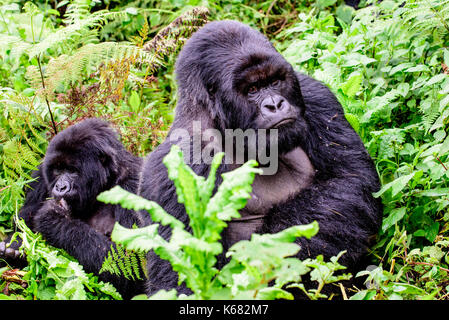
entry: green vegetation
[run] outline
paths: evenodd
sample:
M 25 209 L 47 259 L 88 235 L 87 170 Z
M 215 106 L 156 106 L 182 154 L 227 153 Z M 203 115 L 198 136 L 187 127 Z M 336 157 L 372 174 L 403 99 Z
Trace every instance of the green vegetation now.
M 192 33 L 208 20 L 236 19 L 262 31 L 295 68 L 327 84 L 339 99 L 351 124 L 360 135 L 375 162 L 383 187 L 376 195 L 382 198 L 385 207 L 383 223 L 376 244 L 371 251 L 372 267 L 356 276 L 367 276 L 369 284 L 362 288 L 342 288 L 348 299 L 449 299 L 449 171 L 449 145 L 448 128 L 449 104 L 449 0 L 384 0 L 378 4 L 371 0 L 361 1 L 368 5 L 356 11 L 339 0 L 265 1 L 208 1 L 188 0 L 116 2 L 84 1 L 46 2 L 2 1 L 0 7 L 0 239 L 13 230 L 13 221 L 23 202 L 23 187 L 44 155 L 48 141 L 55 133 L 84 118 L 94 116 L 107 119 L 121 132 L 123 141 L 129 150 L 140 156 L 147 154 L 163 140 L 173 118 L 176 94 L 173 70 L 177 52 Z M 301 288 L 300 276 L 310 271 L 310 276 L 318 281 L 316 291 L 307 292 L 312 299 L 319 298 L 324 284 L 340 280 L 332 273 L 339 268 L 337 261 L 301 261 L 288 257 L 300 249 L 292 243 L 295 237 L 314 234 L 305 225 L 276 235 L 254 236 L 250 241 L 237 243 L 229 253 L 232 261 L 222 270 L 204 268 L 212 265 L 221 250 L 216 241 L 226 221 L 244 205 L 254 168 L 247 163 L 236 182 L 245 192 L 235 204 L 224 195 L 211 197 L 207 187 L 184 189 L 183 183 L 206 184 L 216 178 L 212 174 L 207 181 L 196 177 L 176 157 L 176 151 L 165 161 L 177 184 L 178 199 L 193 218 L 192 235 L 168 215 L 139 199 L 119 202 L 148 209 L 158 223 L 169 226 L 180 235 L 166 244 L 153 231 L 153 238 L 130 239 L 131 234 L 139 234 L 140 229 L 124 230 L 116 226 L 113 237 L 127 249 L 147 251 L 151 246 L 173 263 L 174 256 L 187 263 L 177 265 L 177 270 L 194 293 L 193 298 L 227 297 L 289 298 L 288 294 L 280 288 L 288 282 Z M 18 236 L 25 240 L 22 249 L 28 256 L 29 266 L 21 270 L 0 269 L 0 299 L 97 299 L 120 298 L 111 285 L 99 282 L 95 276 L 84 273 L 81 266 L 62 250 L 51 247 L 18 221 Z M 243 249 L 250 246 L 255 251 L 269 246 L 268 254 L 279 255 L 254 266 L 255 256 L 251 256 Z M 129 197 L 114 189 L 104 196 L 110 202 Z M 290 265 L 298 266 L 291 275 L 281 272 Z M 163 292 L 158 297 L 175 298 L 174 292 Z M 231 211 L 224 211 L 222 200 L 227 202 Z M 171 245 L 181 249 L 171 252 Z M 281 242 L 286 251 L 278 250 Z M 215 221 L 212 228 L 207 221 Z
M 252 235 L 251 241 L 241 241 L 232 246 L 225 255 L 231 260 L 220 271 L 214 267 L 217 261 L 216 256 L 224 251 L 219 241 L 222 230 L 227 226 L 226 221 L 240 217 L 238 210 L 244 208 L 250 195 L 255 174 L 262 171 L 253 167 L 257 164 L 253 159 L 231 172 L 223 174 L 223 181 L 212 198 L 216 173 L 224 154 L 215 156 L 207 179 L 197 175 L 183 161 L 183 155 L 178 146 L 174 145 L 164 160 L 170 179 L 174 182 L 179 202 L 183 203 L 189 216 L 189 224 L 193 234 L 187 232 L 183 223 L 167 213 L 157 204 L 130 193 L 117 186 L 99 195 L 98 199 L 107 203 L 118 204 L 128 209 L 148 211 L 153 221 L 171 227 L 171 237 L 169 241 L 164 240 L 158 233 L 159 224 L 153 224 L 147 227 L 138 229 L 127 229 L 116 223 L 112 235 L 112 240 L 132 250 L 147 252 L 152 250 L 163 259 L 168 260 L 179 276 L 179 283 L 185 282 L 194 294 L 190 296 L 182 295 L 178 298 L 199 299 L 293 299 L 293 295 L 283 289 L 285 285 L 301 288 L 311 299 L 326 298 L 321 292 L 323 285 L 345 279 L 349 279 L 349 275 L 334 276 L 334 271 L 345 269 L 337 261 L 339 257 L 333 257 L 330 263 L 323 262 L 322 256 L 302 261 L 289 257 L 296 254 L 300 249 L 299 245 L 292 243 L 298 236 L 310 238 L 318 232 L 318 223 L 314 222 L 308 225 L 291 227 L 276 234 Z M 312 269 L 311 277 L 319 283 L 317 289 L 307 290 L 301 282 L 301 277 Z M 167 292 L 162 290 L 149 298 L 155 299 L 177 299 L 177 291 L 173 289 Z M 273 280 L 275 285 L 270 285 Z

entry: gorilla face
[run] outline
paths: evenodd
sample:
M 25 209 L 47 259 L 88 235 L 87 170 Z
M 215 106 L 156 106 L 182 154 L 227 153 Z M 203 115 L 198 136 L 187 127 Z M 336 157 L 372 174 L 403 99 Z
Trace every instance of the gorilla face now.
M 292 85 L 286 78 L 286 70 L 279 69 L 275 70 L 270 70 L 268 63 L 254 64 L 238 73 L 240 74 L 236 77 L 234 87 L 237 92 L 244 97 L 249 108 L 253 114 L 255 128 L 266 129 L 280 128 L 284 125 L 294 123 L 299 116 L 301 111 L 299 106 L 294 106 L 288 99 L 290 89 Z
M 96 195 L 105 190 L 109 187 L 111 181 L 115 181 L 115 176 L 104 163 L 101 163 L 97 157 L 87 158 L 85 155 L 83 161 L 79 161 L 80 157 L 76 152 L 73 156 L 61 155 L 52 155 L 54 156 L 44 170 L 44 176 L 47 181 L 48 191 L 51 197 L 58 201 L 63 200 L 62 204 L 67 205 L 73 216 L 82 217 L 84 212 L 90 212 L 96 201 Z
M 242 104 L 244 108 L 234 108 L 237 115 L 236 119 L 238 120 L 244 117 L 252 119 L 248 126 L 253 129 L 274 129 L 278 130 L 278 142 L 281 153 L 285 153 L 289 151 L 294 147 L 298 145 L 300 137 L 303 136 L 306 129 L 306 124 L 303 117 L 304 111 L 304 104 L 301 99 L 298 99 L 299 86 L 296 76 L 288 63 L 284 60 L 273 62 L 273 60 L 279 60 L 279 56 L 273 56 L 267 55 L 265 58 L 249 59 L 249 63 L 245 63 L 245 66 L 237 71 L 234 81 L 234 89 L 244 102 Z M 234 126 L 241 128 L 246 124 L 239 121 Z M 296 137 L 295 141 L 292 145 L 292 139 Z
M 114 150 L 122 150 L 115 146 L 115 134 L 108 128 L 101 126 L 89 127 L 89 121 L 67 128 L 64 135 L 57 136 L 51 141 L 46 154 L 43 166 L 43 175 L 50 197 L 69 207 L 71 214 L 76 217 L 83 217 L 86 213 L 91 212 L 96 203 L 96 195 L 112 187 L 116 181 L 119 168 L 116 168 L 115 154 Z

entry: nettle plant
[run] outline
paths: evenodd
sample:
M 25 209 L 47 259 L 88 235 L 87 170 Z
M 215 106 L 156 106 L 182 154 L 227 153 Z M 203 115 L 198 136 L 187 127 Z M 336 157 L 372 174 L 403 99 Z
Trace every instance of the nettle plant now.
M 299 260 L 293 257 L 300 250 L 300 246 L 294 242 L 297 237 L 312 238 L 318 231 L 318 223 L 294 226 L 275 234 L 253 234 L 249 241 L 241 241 L 233 245 L 225 255 L 231 259 L 220 271 L 215 266 L 218 256 L 223 250 L 220 240 L 220 234 L 231 219 L 240 217 L 238 210 L 244 208 L 250 195 L 255 174 L 262 172 L 254 166 L 258 165 L 255 160 L 251 160 L 235 170 L 222 174 L 223 181 L 214 194 L 216 172 L 223 158 L 223 153 L 217 154 L 214 158 L 208 178 L 198 176 L 184 163 L 182 151 L 175 145 L 163 160 L 168 170 L 169 178 L 174 182 L 179 202 L 183 204 L 189 216 L 189 225 L 191 232 L 187 231 L 187 226 L 166 212 L 158 204 L 116 187 L 99 195 L 98 200 L 108 203 L 120 205 L 127 209 L 148 211 L 154 224 L 138 229 L 128 229 L 116 224 L 111 235 L 113 241 L 124 246 L 128 251 L 147 252 L 152 250 L 163 259 L 168 260 L 179 277 L 179 284 L 185 283 L 192 291 L 191 295 L 178 294 L 175 289 L 168 291 L 161 290 L 150 298 L 159 299 L 293 299 L 293 295 L 284 289 L 291 287 L 299 288 L 311 299 L 328 298 L 321 292 L 323 285 L 350 278 L 350 274 L 333 274 L 345 268 L 337 262 L 343 252 L 326 263 L 321 255 L 314 259 Z M 310 279 L 316 281 L 317 289 L 305 289 L 300 277 L 310 272 Z M 171 238 L 167 240 L 158 235 L 159 224 L 171 227 Z

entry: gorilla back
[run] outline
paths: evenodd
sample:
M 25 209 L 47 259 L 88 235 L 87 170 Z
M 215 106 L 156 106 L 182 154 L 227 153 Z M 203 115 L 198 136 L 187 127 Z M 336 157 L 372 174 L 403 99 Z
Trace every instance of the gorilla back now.
M 382 209 L 380 201 L 371 195 L 381 186 L 374 165 L 361 140 L 346 120 L 341 106 L 328 88 L 314 79 L 294 71 L 292 67 L 262 34 L 243 24 L 233 21 L 218 21 L 209 23 L 194 34 L 181 51 L 177 61 L 178 103 L 174 122 L 166 140 L 148 156 L 144 164 L 140 195 L 160 204 L 165 210 L 187 224 L 188 218 L 183 207 L 178 204 L 173 184 L 168 178 L 162 159 L 169 151 L 172 144 L 176 143 L 190 155 L 190 165 L 196 173 L 205 176 L 209 171 L 209 162 L 197 157 L 195 146 L 197 127 L 201 128 L 200 136 L 212 128 L 215 136 L 225 136 L 229 130 L 262 130 L 271 139 L 261 139 L 243 144 L 245 159 L 249 158 L 249 151 L 265 149 L 275 150 L 276 172 L 257 176 L 253 184 L 252 197 L 241 213 L 242 217 L 229 223 L 222 240 L 225 250 L 236 241 L 249 238 L 252 233 L 275 233 L 291 226 L 309 223 L 316 220 L 320 228 L 318 234 L 310 240 L 298 239 L 301 249 L 297 257 L 302 259 L 322 254 L 327 259 L 347 249 L 340 261 L 351 270 L 357 269 L 380 225 Z M 177 286 L 177 277 L 166 262 L 152 256 L 149 261 L 149 275 L 148 294 Z M 216 139 L 214 152 L 224 150 L 227 160 L 218 168 L 221 174 L 237 167 L 238 144 L 232 139 L 232 149 L 226 146 L 230 139 Z M 202 151 L 210 145 L 210 136 L 200 138 Z M 160 234 L 167 239 L 170 235 L 170 229 L 160 227 Z M 189 134 L 189 139 L 180 138 L 180 128 Z M 219 266 L 225 262 L 223 257 L 219 261 Z

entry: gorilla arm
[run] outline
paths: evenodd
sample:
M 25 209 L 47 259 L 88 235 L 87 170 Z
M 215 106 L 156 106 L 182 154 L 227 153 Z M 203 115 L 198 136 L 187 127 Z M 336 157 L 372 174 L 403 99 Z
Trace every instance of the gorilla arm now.
M 49 196 L 45 183 L 43 183 L 43 179 L 42 170 L 40 166 L 37 171 L 33 172 L 32 176 L 35 180 L 28 185 L 29 190 L 26 194 L 25 202 L 22 208 L 19 213 L 19 218 L 23 218 L 27 226 L 28 226 L 32 229 L 33 227 L 32 222 L 32 218 L 35 213 L 39 210 L 46 198 L 50 197 Z
M 66 212 L 67 209 L 62 207 L 57 201 L 48 199 L 35 215 L 33 219 L 34 230 L 41 233 L 51 246 L 65 249 L 72 256 L 76 258 L 83 267 L 86 272 L 98 274 L 100 280 L 110 282 L 122 293 L 123 298 L 127 299 L 137 294 L 134 289 L 135 285 L 132 281 L 113 275 L 108 272 L 98 273 L 112 245 L 116 246 L 106 235 L 97 231 L 87 223 L 81 220 L 70 218 L 70 212 Z M 131 220 L 132 214 L 127 212 L 123 209 L 120 215 L 123 218 L 117 221 L 124 226 L 131 228 L 133 223 L 138 223 Z M 115 210 L 121 210 L 120 207 Z
M 367 239 L 371 236 L 376 234 L 380 223 L 380 218 L 378 214 L 381 204 L 379 199 L 374 199 L 370 194 L 377 191 L 379 187 L 379 182 L 375 168 L 359 137 L 346 120 L 341 106 L 329 89 L 317 81 L 298 73 L 298 78 L 306 107 L 304 116 L 309 126 L 307 135 L 303 140 L 303 147 L 317 171 L 313 183 L 285 202 L 274 206 L 265 218 L 262 232 L 275 233 L 293 225 L 310 223 L 315 219 L 319 224 L 320 230 L 317 235 L 310 240 L 299 239 L 302 249 L 298 255 L 302 258 L 322 254 L 327 258 L 336 255 L 344 249 L 348 252 L 339 260 L 344 264 L 350 266 L 364 254 L 368 245 Z M 361 239 L 366 239 L 365 243 L 361 243 Z

